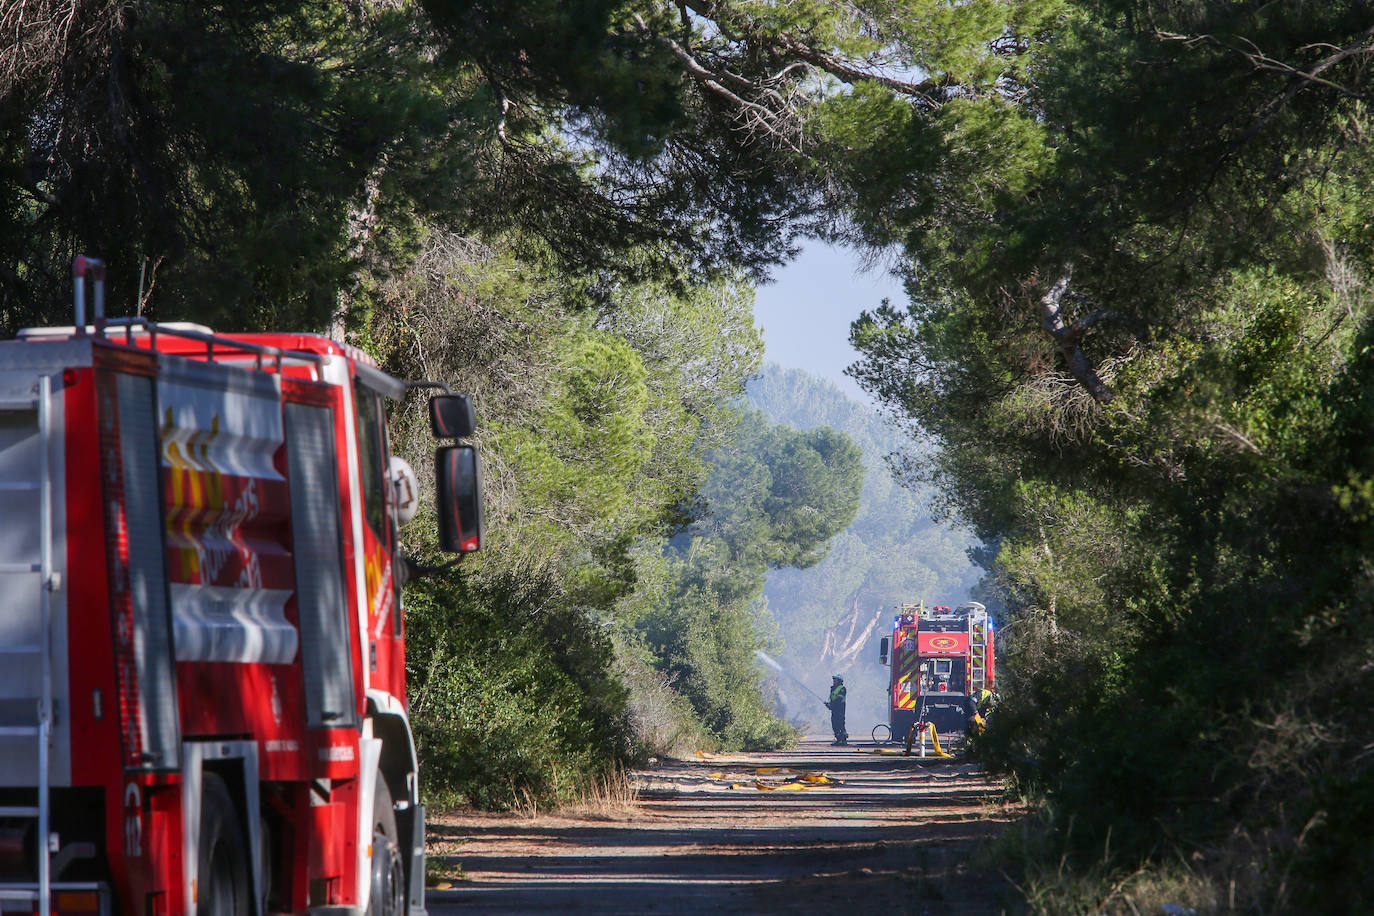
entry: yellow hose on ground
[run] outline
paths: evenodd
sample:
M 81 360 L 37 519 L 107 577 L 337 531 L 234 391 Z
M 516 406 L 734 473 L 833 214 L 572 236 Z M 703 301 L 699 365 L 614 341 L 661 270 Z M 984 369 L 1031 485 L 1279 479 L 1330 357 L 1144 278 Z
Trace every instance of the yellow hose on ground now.
M 926 730 L 932 741 L 935 756 L 947 758 L 953 757 L 955 755 L 945 752 L 942 748 L 933 722 L 927 724 Z

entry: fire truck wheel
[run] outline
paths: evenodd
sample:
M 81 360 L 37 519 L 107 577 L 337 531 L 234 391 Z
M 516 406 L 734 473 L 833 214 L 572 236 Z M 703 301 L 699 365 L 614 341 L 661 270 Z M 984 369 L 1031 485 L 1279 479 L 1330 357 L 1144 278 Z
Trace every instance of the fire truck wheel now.
M 198 916 L 248 916 L 250 909 L 250 880 L 243 835 L 234 804 L 224 780 L 215 773 L 203 773 L 202 786 L 197 893 Z
M 397 839 L 398 833 L 393 800 L 383 775 L 378 772 L 374 797 L 371 886 L 368 916 L 403 916 L 406 908 L 406 883 L 403 856 Z
M 260 840 L 258 852 L 259 864 L 259 872 L 261 876 L 260 899 L 260 912 L 267 915 L 271 910 L 269 903 L 272 894 L 273 874 L 272 835 L 268 819 L 264 816 L 260 816 L 259 823 L 259 836 Z

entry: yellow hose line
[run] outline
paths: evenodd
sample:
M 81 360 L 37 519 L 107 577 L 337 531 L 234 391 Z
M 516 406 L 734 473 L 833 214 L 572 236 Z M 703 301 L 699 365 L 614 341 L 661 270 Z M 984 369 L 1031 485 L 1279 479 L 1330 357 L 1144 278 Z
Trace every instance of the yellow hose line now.
M 926 730 L 932 741 L 935 756 L 949 758 L 955 755 L 945 752 L 941 747 L 937 732 L 933 722 L 927 724 Z

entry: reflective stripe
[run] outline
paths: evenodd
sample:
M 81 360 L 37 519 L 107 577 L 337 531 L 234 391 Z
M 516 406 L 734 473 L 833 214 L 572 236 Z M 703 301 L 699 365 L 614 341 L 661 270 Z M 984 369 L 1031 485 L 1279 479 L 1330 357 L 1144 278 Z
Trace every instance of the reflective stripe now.
M 179 661 L 202 661 L 286 664 L 295 658 L 299 641 L 296 629 L 286 619 L 283 608 L 293 592 L 279 589 L 252 589 L 174 584 L 170 588 L 174 615 L 176 656 Z

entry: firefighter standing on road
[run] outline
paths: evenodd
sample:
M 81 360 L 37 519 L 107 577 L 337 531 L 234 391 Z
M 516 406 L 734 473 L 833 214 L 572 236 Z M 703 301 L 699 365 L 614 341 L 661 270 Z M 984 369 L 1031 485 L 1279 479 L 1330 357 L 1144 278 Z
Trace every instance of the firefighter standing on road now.
M 845 729 L 845 713 L 846 691 L 842 678 L 838 675 L 834 675 L 828 701 L 824 704 L 831 711 L 831 724 L 835 739 L 832 745 L 847 745 L 847 733 Z

